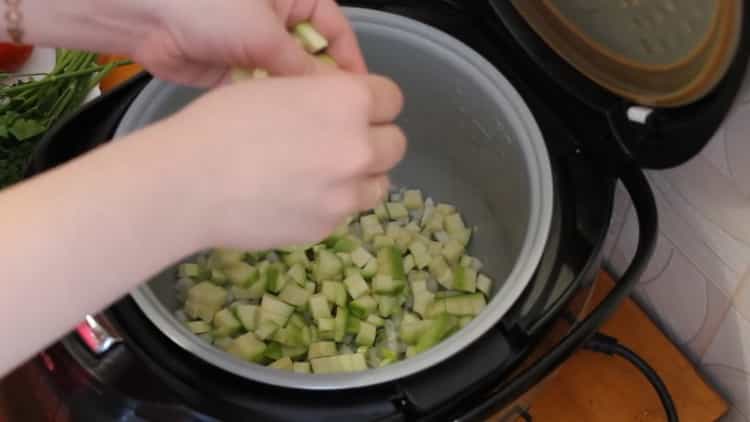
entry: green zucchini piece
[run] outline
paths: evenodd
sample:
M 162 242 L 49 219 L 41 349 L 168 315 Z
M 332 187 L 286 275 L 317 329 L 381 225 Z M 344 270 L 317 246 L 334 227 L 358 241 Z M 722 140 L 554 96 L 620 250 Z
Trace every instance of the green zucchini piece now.
M 384 203 L 381 203 L 374 208 L 374 213 L 378 218 L 381 221 L 387 221 L 389 217 Z
M 305 268 L 301 264 L 297 263 L 291 266 L 287 272 L 287 276 L 293 280 L 296 284 L 303 287 L 306 280 Z
M 225 248 L 217 248 L 212 251 L 208 259 L 209 266 L 212 268 L 223 269 L 226 265 L 242 261 L 246 258 L 246 253 L 240 250 Z
M 367 322 L 360 322 L 360 328 L 355 340 L 356 344 L 360 346 L 371 346 L 374 342 L 377 328 L 374 325 Z
M 437 317 L 427 329 L 419 338 L 416 345 L 416 352 L 421 353 L 437 344 L 458 328 L 458 322 L 457 318 L 446 314 L 442 314 Z
M 259 362 L 262 358 L 266 347 L 265 343 L 261 341 L 252 333 L 246 333 L 234 339 L 227 349 L 227 352 L 241 359 L 252 362 Z
M 296 373 L 300 373 L 307 374 L 311 373 L 311 369 L 310 364 L 309 362 L 294 362 L 293 365 L 293 371 Z
M 358 247 L 355 251 L 352 252 L 352 262 L 360 268 L 364 268 L 368 263 L 374 260 L 374 258 L 367 250 L 362 247 Z
M 385 206 L 387 211 L 390 219 L 395 220 L 406 217 L 408 217 L 408 212 L 407 207 L 403 203 L 399 202 L 389 202 L 385 204 Z
M 361 246 L 361 241 L 355 237 L 351 235 L 345 235 L 337 240 L 333 246 L 333 250 L 338 253 L 344 252 L 345 253 L 351 253 Z
M 348 309 L 342 306 L 338 306 L 336 310 L 336 314 L 334 324 L 334 340 L 337 342 L 342 342 L 345 335 L 347 331 L 348 317 Z
M 476 286 L 477 272 L 472 268 L 459 265 L 454 268 L 453 285 L 454 289 L 466 292 L 472 293 L 476 292 Z
M 232 284 L 240 286 L 248 286 L 257 280 L 258 276 L 258 272 L 256 268 L 244 262 L 233 262 L 225 265 L 222 270 L 223 272 Z
M 402 341 L 408 345 L 415 345 L 419 339 L 427 330 L 431 326 L 433 322 L 432 320 L 419 320 L 419 321 L 407 323 L 401 323 L 399 330 L 399 336 Z
M 416 210 L 424 207 L 424 203 L 423 196 L 421 190 L 408 190 L 404 192 L 404 204 L 407 209 L 412 210 Z
M 366 361 L 363 354 L 355 353 L 353 354 L 345 354 L 314 359 L 313 358 L 310 362 L 314 374 L 326 374 L 348 372 L 362 371 L 367 369 Z
M 367 279 L 371 279 L 377 272 L 377 261 L 374 259 L 372 259 L 362 268 L 361 273 L 362 276 Z
M 204 321 L 209 322 L 213 320 L 214 314 L 220 310 L 226 303 L 228 292 L 224 288 L 217 286 L 212 283 L 204 281 L 197 284 L 189 289 L 185 306 L 185 311 L 188 316 L 194 319 L 200 318 Z
M 233 307 L 236 316 L 243 326 L 247 331 L 253 331 L 257 328 L 257 324 L 259 319 L 259 309 L 260 309 L 257 305 L 243 304 L 241 305 L 237 305 Z
M 269 367 L 277 369 L 285 370 L 289 370 L 289 371 L 293 370 L 293 364 L 292 360 L 288 357 L 282 357 L 269 365 Z
M 308 360 L 329 356 L 333 356 L 337 354 L 336 343 L 331 341 L 322 341 L 310 344 L 308 351 Z
M 368 285 L 360 274 L 356 274 L 348 277 L 344 280 L 344 284 L 348 293 L 353 299 L 357 299 L 369 293 L 369 287 Z
M 281 344 L 273 342 L 268 344 L 263 354 L 264 357 L 271 360 L 277 360 L 283 357 Z
M 446 232 L 450 234 L 454 234 L 462 231 L 466 229 L 464 223 L 460 214 L 454 213 L 445 217 L 444 223 Z
M 403 260 L 399 249 L 395 247 L 387 247 L 378 251 L 377 258 L 379 274 L 391 276 L 394 280 L 399 280 L 406 281 L 406 276 L 404 270 Z
M 349 303 L 349 310 L 352 315 L 358 318 L 363 319 L 367 317 L 370 313 L 374 312 L 378 305 L 374 298 L 366 294 L 366 296 L 362 296 Z
M 356 334 L 359 332 L 359 328 L 361 321 L 361 319 L 354 316 L 347 310 L 348 315 L 346 325 L 346 334 Z
M 387 294 L 391 295 L 400 293 L 405 286 L 404 280 L 394 280 L 391 276 L 385 275 L 376 275 L 373 279 L 372 284 L 372 288 L 375 293 L 382 294 Z
M 204 277 L 205 275 L 201 268 L 199 264 L 193 263 L 184 263 L 178 266 L 178 273 L 179 277 L 184 278 L 191 278 L 195 279 Z
M 208 323 L 202 320 L 196 321 L 190 321 L 186 323 L 189 330 L 194 334 L 202 334 L 207 333 L 211 331 L 211 324 Z
M 352 263 L 351 254 L 343 252 L 339 252 L 335 254 L 340 260 L 345 269 L 352 266 Z
M 404 272 L 408 274 L 415 266 L 415 262 L 414 257 L 410 254 L 408 255 L 407 255 L 403 258 Z
M 435 232 L 442 231 L 444 227 L 444 217 L 441 213 L 434 212 L 431 216 L 427 221 L 425 225 L 425 231 L 429 233 L 433 233 Z
M 476 282 L 477 289 L 489 297 L 491 289 L 492 284 L 492 280 L 487 276 L 483 274 L 478 274 Z
M 222 337 L 220 338 L 214 339 L 212 340 L 212 344 L 218 348 L 226 352 L 233 342 L 233 339 L 230 337 Z
M 261 340 L 265 340 L 271 337 L 279 329 L 279 325 L 275 322 L 271 320 L 266 320 L 260 322 L 257 329 L 255 331 L 256 336 Z
M 215 284 L 219 285 L 223 285 L 227 283 L 228 279 L 227 275 L 225 273 L 218 269 L 212 269 L 210 275 L 211 281 Z
M 318 252 L 318 256 L 315 265 L 317 280 L 339 280 L 344 267 L 339 257 L 334 253 L 324 249 Z
M 287 283 L 279 295 L 279 299 L 291 305 L 298 307 L 305 305 L 309 299 L 311 295 L 309 291 L 293 283 Z
M 261 301 L 261 307 L 260 322 L 268 320 L 275 322 L 277 326 L 285 326 L 289 318 L 294 311 L 294 307 L 282 301 L 270 294 L 265 294 Z
M 442 250 L 442 254 L 448 263 L 457 264 L 459 260 L 464 252 L 464 245 L 460 242 L 454 239 L 449 239 L 443 246 Z
M 300 265 L 304 268 L 309 268 L 310 262 L 305 252 L 303 251 L 295 251 L 288 254 L 283 255 L 282 259 L 287 266 L 292 267 L 296 265 Z
M 384 295 L 377 296 L 378 311 L 380 316 L 384 318 L 390 317 L 396 313 L 400 310 L 400 304 L 397 297 Z
M 435 211 L 443 215 L 444 216 L 448 216 L 456 213 L 456 207 L 452 205 L 443 203 L 439 203 L 435 208 Z
M 451 233 L 451 237 L 459 242 L 465 247 L 469 244 L 471 237 L 472 233 L 472 229 L 467 228 L 466 229 L 460 230 L 452 234 Z
M 426 313 L 429 306 L 433 303 L 435 299 L 435 295 L 426 288 L 422 290 L 412 290 L 413 294 L 413 308 L 415 312 L 424 317 Z
M 257 281 L 248 287 L 242 287 L 234 285 L 230 287 L 230 290 L 235 299 L 239 300 L 254 299 L 261 299 L 266 292 L 266 281 L 264 278 Z
M 371 314 L 367 317 L 366 322 L 371 324 L 377 327 L 383 327 L 384 325 L 384 319 L 375 314 Z
M 480 313 L 486 306 L 486 301 L 484 295 L 480 293 L 470 294 L 450 297 L 443 299 L 445 302 L 445 309 L 448 314 L 459 316 L 474 316 Z
M 395 246 L 395 242 L 394 239 L 386 235 L 375 235 L 373 238 L 373 247 L 377 250 L 379 250 L 386 247 Z
M 318 324 L 318 327 L 319 333 L 331 331 L 333 331 L 335 326 L 333 318 L 321 318 L 317 320 Z
M 309 302 L 310 310 L 313 317 L 316 321 L 322 318 L 331 318 L 330 308 L 326 297 L 322 294 L 317 294 L 310 297 Z
M 324 281 L 322 285 L 321 292 L 326 297 L 329 302 L 334 303 L 339 306 L 345 306 L 347 301 L 347 293 L 346 289 L 342 283 L 338 282 L 328 281 Z M 359 272 L 357 272 L 357 276 L 359 276 Z
M 429 319 L 433 319 L 438 317 L 438 316 L 447 312 L 445 299 L 439 299 L 435 300 L 427 306 L 424 314 L 422 314 L 423 318 Z

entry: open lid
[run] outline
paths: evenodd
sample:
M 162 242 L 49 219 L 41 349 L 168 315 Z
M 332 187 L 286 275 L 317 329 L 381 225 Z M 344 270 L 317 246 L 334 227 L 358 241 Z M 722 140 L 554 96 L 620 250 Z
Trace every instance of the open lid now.
M 735 55 L 741 32 L 742 0 L 619 0 L 601 1 L 579 0 L 512 0 L 513 5 L 538 35 L 557 53 L 580 72 L 611 92 L 642 105 L 666 107 L 681 106 L 695 102 L 711 91 L 725 74 Z
M 506 30 L 546 75 L 573 96 L 606 116 L 615 142 L 602 144 L 605 149 L 615 145 L 615 154 L 628 156 L 644 168 L 667 168 L 682 164 L 700 152 L 723 122 L 741 87 L 750 55 L 750 12 L 741 0 L 487 0 Z

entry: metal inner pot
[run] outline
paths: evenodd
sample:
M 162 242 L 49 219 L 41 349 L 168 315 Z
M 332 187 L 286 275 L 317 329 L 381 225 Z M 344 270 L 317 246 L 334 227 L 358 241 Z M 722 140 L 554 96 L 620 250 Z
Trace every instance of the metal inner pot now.
M 328 375 L 306 375 L 272 369 L 239 360 L 192 335 L 173 315 L 177 307 L 174 288 L 177 273 L 174 267 L 167 269 L 130 294 L 146 316 L 172 341 L 215 366 L 249 379 L 279 386 L 302 389 L 348 389 L 388 382 L 420 371 L 454 355 L 493 327 L 512 306 L 529 282 L 538 264 L 547 239 L 552 213 L 552 178 L 548 154 L 540 131 L 530 111 L 510 83 L 488 62 L 468 47 L 443 32 L 410 19 L 366 9 L 346 9 L 356 31 L 371 71 L 389 76 L 398 82 L 405 93 L 406 107 L 399 121 L 410 141 L 407 157 L 392 175 L 397 185 L 419 188 L 437 200 L 455 204 L 464 215 L 466 223 L 479 228 L 468 250 L 485 263 L 485 271 L 494 279 L 493 294 L 486 310 L 468 325 L 433 348 L 415 357 L 385 367 L 352 374 Z M 119 125 L 116 136 L 121 136 L 174 113 L 199 95 L 198 91 L 154 80 L 137 98 Z

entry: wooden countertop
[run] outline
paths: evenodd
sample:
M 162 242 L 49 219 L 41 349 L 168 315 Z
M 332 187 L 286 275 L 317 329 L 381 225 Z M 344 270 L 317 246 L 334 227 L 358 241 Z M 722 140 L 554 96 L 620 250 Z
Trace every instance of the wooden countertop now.
M 530 413 L 534 421 L 575 422 L 654 422 L 667 420 L 655 391 L 638 370 L 621 358 L 588 351 L 578 351 L 560 370 L 558 375 L 540 388 L 539 394 L 532 403 Z M 658 328 L 634 301 L 628 299 L 602 329 L 604 333 L 617 338 L 619 342 L 636 352 L 656 370 L 667 386 L 674 400 L 681 422 L 715 422 L 727 411 L 727 404 L 719 394 L 707 384 L 691 362 Z M 613 286 L 613 280 L 607 275 L 602 273 L 592 296 L 593 302 L 598 303 Z

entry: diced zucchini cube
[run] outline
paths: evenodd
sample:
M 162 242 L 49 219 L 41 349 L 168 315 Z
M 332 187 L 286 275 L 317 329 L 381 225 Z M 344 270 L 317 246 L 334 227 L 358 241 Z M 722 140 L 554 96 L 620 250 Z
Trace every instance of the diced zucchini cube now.
M 303 328 L 306 324 L 305 320 L 303 316 L 303 315 L 298 312 L 296 312 L 292 314 L 287 323 L 288 326 L 294 326 L 299 328 Z
M 185 263 L 178 266 L 178 271 L 179 277 L 184 278 L 197 278 L 202 277 L 203 273 L 200 266 L 195 263 Z
M 407 323 L 402 323 L 399 330 L 399 336 L 402 341 L 408 345 L 412 345 L 416 344 L 418 340 L 426 331 L 430 327 L 433 322 L 432 320 L 419 320 L 419 321 Z
M 245 262 L 239 261 L 241 262 L 234 262 L 226 264 L 223 268 L 223 271 L 231 283 L 240 286 L 247 286 L 257 280 L 258 274 L 257 269 Z
M 426 313 L 429 306 L 434 302 L 435 296 L 434 294 L 425 288 L 426 289 L 420 290 L 413 290 L 413 308 L 415 312 L 424 317 Z
M 399 249 L 395 247 L 387 247 L 378 251 L 377 259 L 378 265 L 378 272 L 382 275 L 389 275 L 396 280 L 406 280 L 406 276 L 404 270 L 403 260 Z
M 407 209 L 414 210 L 422 208 L 424 205 L 422 193 L 420 190 L 407 190 L 404 194 L 404 204 Z
M 482 293 L 476 293 L 474 294 L 462 295 L 449 297 L 444 299 L 446 312 L 452 315 L 461 316 L 474 316 L 480 313 L 486 307 L 486 301 Z
M 369 279 L 373 277 L 377 272 L 378 266 L 377 262 L 375 259 L 371 259 L 362 269 L 361 271 L 361 275 L 365 278 Z
M 361 354 L 356 353 L 354 354 L 344 354 L 336 356 L 331 356 L 314 359 L 310 361 L 312 368 L 314 374 L 326 374 L 346 372 L 352 372 L 366 370 L 367 366 L 364 356 Z
M 335 254 L 337 256 L 344 267 L 345 268 L 351 267 L 352 265 L 352 261 L 351 254 L 343 252 L 339 252 Z
M 371 346 L 374 342 L 376 334 L 377 329 L 375 325 L 365 322 L 360 322 L 360 328 L 355 340 L 356 344 L 360 346 Z
M 448 204 L 443 203 L 439 203 L 436 207 L 435 209 L 436 211 L 444 216 L 448 216 L 456 213 L 456 209 L 455 206 Z
M 252 333 L 246 333 L 234 339 L 227 349 L 227 352 L 244 360 L 252 362 L 259 362 L 262 358 L 266 347 L 265 343 L 261 341 Z
M 413 234 L 417 234 L 420 232 L 420 228 L 418 224 L 414 221 L 410 221 L 404 228 L 406 230 L 412 233 Z
M 376 275 L 373 279 L 372 284 L 372 288 L 375 293 L 382 294 L 396 294 L 402 291 L 406 283 L 402 280 L 394 280 L 391 276 L 383 275 Z
M 275 322 L 271 320 L 262 320 L 255 331 L 255 335 L 261 340 L 265 340 L 269 338 L 279 329 L 279 325 Z
M 386 247 L 395 245 L 395 243 L 394 239 L 386 235 L 375 235 L 373 238 L 373 247 L 377 250 Z
M 378 295 L 377 297 L 378 311 L 380 316 L 384 318 L 389 317 L 394 314 L 399 310 L 400 304 L 397 296 Z
M 349 312 L 346 325 L 346 334 L 357 334 L 359 331 L 359 325 L 361 321 L 361 319 L 352 315 L 351 312 Z
M 329 356 L 333 356 L 337 354 L 336 343 L 331 341 L 323 341 L 321 342 L 316 342 L 309 345 L 308 352 L 308 360 Z
M 425 225 L 425 230 L 431 233 L 440 231 L 444 229 L 444 217 L 441 213 L 434 212 L 429 219 Z
M 454 264 L 458 263 L 464 251 L 464 245 L 456 240 L 454 239 L 450 239 L 443 245 L 442 254 L 448 263 Z
M 278 326 L 285 326 L 289 318 L 294 311 L 294 307 L 288 304 L 283 302 L 274 296 L 266 293 L 261 300 L 261 310 L 260 321 L 261 323 L 266 320 L 274 321 Z
M 185 311 L 187 315 L 194 319 L 200 318 L 204 321 L 209 322 L 213 320 L 214 314 L 220 310 L 226 303 L 228 292 L 223 288 L 205 281 L 197 284 L 188 290 L 188 295 L 185 306 Z
M 421 316 L 426 319 L 433 319 L 442 314 L 447 313 L 445 299 L 439 299 L 435 300 L 427 306 L 425 313 Z
M 352 254 L 352 262 L 360 268 L 364 268 L 370 261 L 374 260 L 374 257 L 365 249 L 359 246 Z
M 377 217 L 379 220 L 384 222 L 388 220 L 389 216 L 384 203 L 381 203 L 374 208 L 374 213 Z
M 288 282 L 291 280 L 283 273 L 278 273 L 273 282 L 269 282 L 267 286 L 267 290 L 272 293 L 278 294 L 288 284 L 293 284 L 293 282 Z
M 279 295 L 279 299 L 291 305 L 298 307 L 305 305 L 311 295 L 309 291 L 293 283 L 287 283 Z
M 243 261 L 246 255 L 244 251 L 226 248 L 217 248 L 212 251 L 208 260 L 210 267 L 220 269 L 229 264 Z
M 335 326 L 333 318 L 322 318 L 318 319 L 318 328 L 319 332 L 329 331 L 333 331 Z
M 266 292 L 266 285 L 265 280 L 259 280 L 253 284 L 249 287 L 245 288 L 238 286 L 231 286 L 230 291 L 233 297 L 237 300 L 260 299 Z
M 273 342 L 268 344 L 263 354 L 265 358 L 273 360 L 279 359 L 283 357 L 282 352 L 282 346 L 278 343 Z
M 356 237 L 349 235 L 345 235 L 337 240 L 333 246 L 333 250 L 338 253 L 350 253 L 354 251 L 360 247 L 361 243 Z
M 415 314 L 411 312 L 405 312 L 405 313 L 401 321 L 401 325 L 421 321 L 421 318 Z
M 332 317 L 327 299 L 325 295 L 321 294 L 314 294 L 309 299 L 309 304 L 311 313 L 313 317 L 316 321 L 322 318 L 330 318 Z
M 301 264 L 297 263 L 291 266 L 286 275 L 293 280 L 297 284 L 303 287 L 306 280 L 305 268 Z
M 283 260 L 285 264 L 291 267 L 298 265 L 303 266 L 301 267 L 306 268 L 309 266 L 310 262 L 305 252 L 298 250 L 292 252 L 288 254 L 283 255 Z
M 441 256 L 433 257 L 430 261 L 429 265 L 428 265 L 430 273 L 433 277 L 437 279 L 446 272 L 450 272 L 450 269 L 444 258 Z
M 416 350 L 418 354 L 434 346 L 458 328 L 458 322 L 456 318 L 450 315 L 442 314 L 437 317 L 423 334 L 419 338 L 416 345 Z
M 395 220 L 406 217 L 408 217 L 408 211 L 406 207 L 403 203 L 399 202 L 388 202 L 385 206 L 391 220 Z
M 489 296 L 491 291 L 492 281 L 489 277 L 483 274 L 478 274 L 476 284 L 478 290 L 485 294 L 485 296 Z
M 349 267 L 345 269 L 344 274 L 345 278 L 349 277 L 353 275 L 361 275 L 361 270 L 357 268 L 353 267 Z
M 334 254 L 334 253 L 324 249 L 318 252 L 316 264 L 316 274 L 319 280 L 333 280 L 340 279 L 344 266 L 339 257 Z
M 227 351 L 232 344 L 234 340 L 230 337 L 222 337 L 220 338 L 214 339 L 212 340 L 212 344 L 218 348 L 224 351 Z
M 469 324 L 474 318 L 470 316 L 459 317 L 459 327 L 462 328 Z
M 405 354 L 407 358 L 410 358 L 416 356 L 417 352 L 416 346 L 408 346 Z
M 437 279 L 438 283 L 440 284 L 445 288 L 450 290 L 455 288 L 454 283 L 454 274 L 452 270 L 448 269 L 448 270 L 442 273 Z
M 222 271 L 218 269 L 212 269 L 211 272 L 210 277 L 211 275 L 211 280 L 214 284 L 221 285 L 225 285 L 228 280 L 228 278 L 226 274 Z
M 289 371 L 293 370 L 293 364 L 292 360 L 288 357 L 284 357 L 270 364 L 269 367 L 277 369 L 285 370 L 289 370 Z
M 373 297 L 369 296 L 362 296 L 357 299 L 353 301 L 349 304 L 349 312 L 354 316 L 361 319 L 364 319 L 378 307 L 378 304 Z
M 419 241 L 413 241 L 408 248 L 414 258 L 413 257 L 416 268 L 423 269 L 429 265 L 431 258 L 427 248 L 423 242 Z
M 257 324 L 259 317 L 259 309 L 260 309 L 257 305 L 243 304 L 234 307 L 234 311 L 237 317 L 245 329 L 249 331 L 253 331 L 257 328 Z
M 381 327 L 384 326 L 384 319 L 374 314 L 370 314 L 365 321 L 377 327 Z
M 442 257 L 442 243 L 435 241 L 430 241 L 428 244 L 428 249 L 430 253 L 433 257 L 437 257 L 438 256 Z
M 445 230 L 450 234 L 454 234 L 464 230 L 466 228 L 460 214 L 455 213 L 450 215 L 446 216 L 444 220 Z
M 383 227 L 378 223 L 369 225 L 362 224 L 361 228 L 364 240 L 369 241 L 373 239 L 376 235 L 380 235 L 384 234 Z
M 311 371 L 310 363 L 308 362 L 294 362 L 293 365 L 293 371 L 296 373 L 300 373 L 309 374 Z
M 359 274 L 347 277 L 344 281 L 344 284 L 349 294 L 353 299 L 357 299 L 369 293 L 369 287 L 362 276 Z
M 189 330 L 194 334 L 202 334 L 207 333 L 211 331 L 211 325 L 203 320 L 196 321 L 190 321 L 186 323 Z
M 430 275 L 426 272 L 422 271 L 411 271 L 408 276 L 408 280 L 411 282 L 420 280 L 424 281 L 428 280 L 429 276 Z
M 341 342 L 346 334 L 346 330 L 348 321 L 348 309 L 344 307 L 340 306 L 337 307 L 335 319 L 334 324 L 334 340 L 337 342 Z
M 472 268 L 459 265 L 454 268 L 453 287 L 454 289 L 466 292 L 473 293 L 476 291 L 476 286 L 477 272 Z
M 347 301 L 347 292 L 345 287 L 343 283 L 337 282 L 325 281 L 322 285 L 321 293 L 326 296 L 329 302 L 334 303 L 339 306 L 345 306 Z M 357 271 L 357 277 L 359 274 Z

